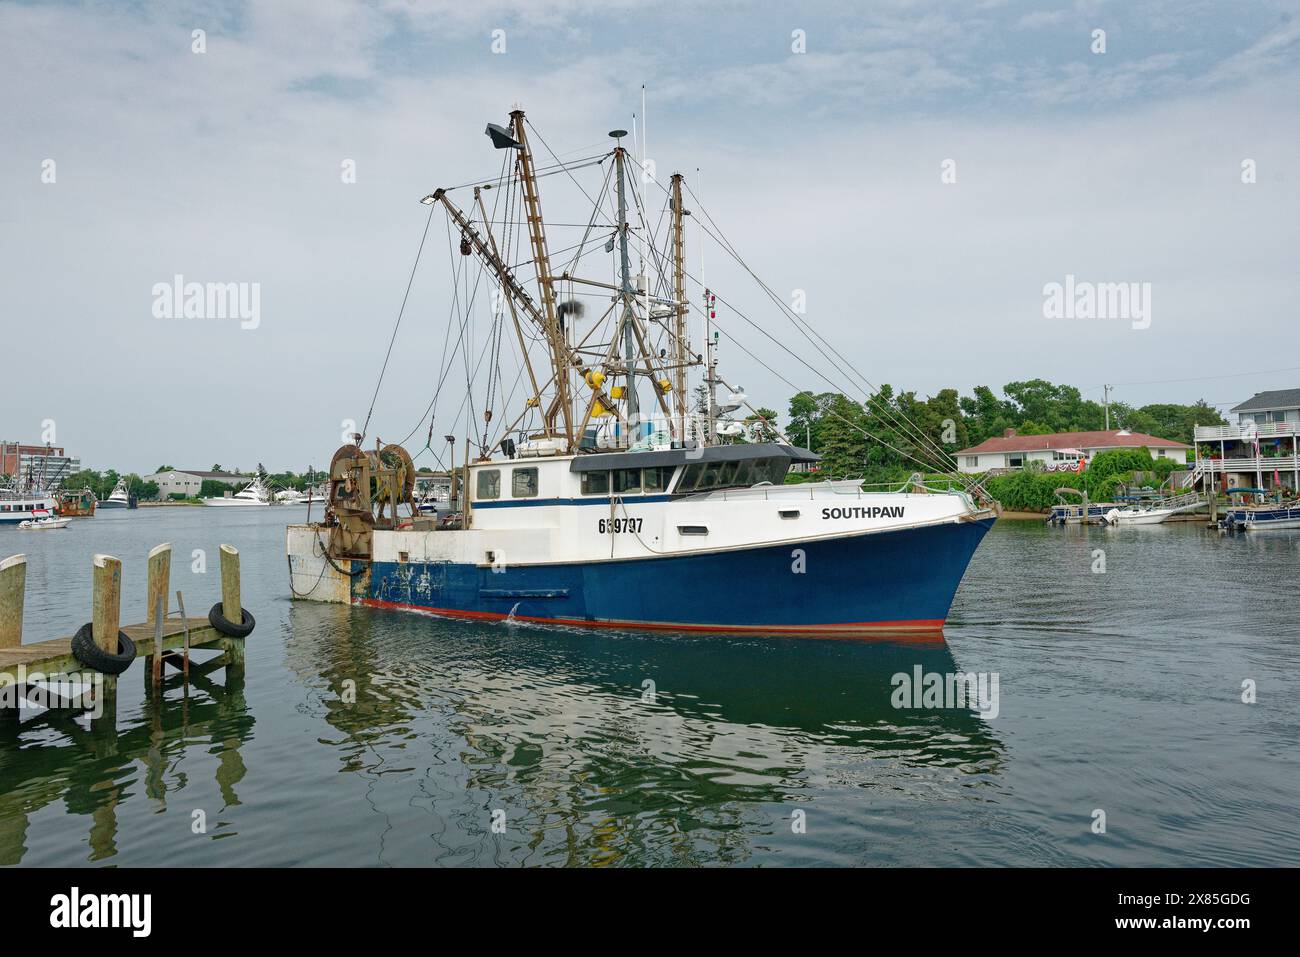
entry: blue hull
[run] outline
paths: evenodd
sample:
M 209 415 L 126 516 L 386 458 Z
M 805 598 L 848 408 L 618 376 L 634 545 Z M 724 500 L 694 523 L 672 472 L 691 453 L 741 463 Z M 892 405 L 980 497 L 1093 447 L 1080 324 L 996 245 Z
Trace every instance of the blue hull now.
M 616 626 L 725 631 L 813 632 L 878 630 L 933 631 L 941 629 L 967 565 L 993 522 L 992 518 L 887 533 L 702 555 L 502 568 L 446 563 L 373 563 L 370 573 L 352 580 L 354 603 L 421 610 L 466 617 Z

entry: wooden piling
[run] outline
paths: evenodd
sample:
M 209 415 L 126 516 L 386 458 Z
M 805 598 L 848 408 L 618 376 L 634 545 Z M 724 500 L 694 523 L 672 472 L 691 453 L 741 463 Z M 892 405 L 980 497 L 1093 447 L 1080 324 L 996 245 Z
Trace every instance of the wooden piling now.
M 233 545 L 221 544 L 220 551 L 221 590 L 224 618 L 237 625 L 243 621 L 241 604 L 239 552 Z
M 161 600 L 161 616 L 166 617 L 168 610 L 169 581 L 171 557 L 171 543 L 165 543 L 157 546 L 149 552 L 147 567 L 147 623 L 152 625 Z
M 23 623 L 26 569 L 26 560 L 24 555 L 20 554 L 0 560 L 0 648 L 18 647 L 21 643 Z
M 119 646 L 121 579 L 121 560 L 109 555 L 97 553 L 93 560 L 92 634 L 96 645 L 108 654 L 116 654 Z

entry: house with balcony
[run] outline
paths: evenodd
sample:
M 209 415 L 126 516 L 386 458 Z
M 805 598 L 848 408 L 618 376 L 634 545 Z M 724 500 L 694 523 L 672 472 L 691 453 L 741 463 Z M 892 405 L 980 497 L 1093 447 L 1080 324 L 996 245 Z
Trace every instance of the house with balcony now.
M 1007 429 L 1002 436 L 990 438 L 976 446 L 955 452 L 960 472 L 966 473 L 1017 470 L 1032 462 L 1040 462 L 1049 471 L 1076 472 L 1099 452 L 1117 449 L 1147 449 L 1153 458 L 1169 458 L 1183 466 L 1191 449 L 1185 444 L 1142 433 L 1119 430 L 1068 432 L 1040 435 L 1018 435 L 1015 429 Z
M 1300 486 L 1300 457 L 1297 453 L 1297 438 L 1300 434 L 1300 388 L 1259 393 L 1229 411 L 1237 416 L 1237 422 L 1224 426 L 1195 427 L 1196 458 L 1190 481 L 1206 486 L 1212 482 L 1216 489 L 1251 488 L 1295 493 Z

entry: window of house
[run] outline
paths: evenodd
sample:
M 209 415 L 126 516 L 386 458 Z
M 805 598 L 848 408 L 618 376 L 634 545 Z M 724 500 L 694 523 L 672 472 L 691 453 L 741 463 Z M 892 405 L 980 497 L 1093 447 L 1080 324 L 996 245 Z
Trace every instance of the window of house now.
M 581 492 L 585 495 L 607 495 L 609 491 L 609 473 L 605 471 L 590 471 L 581 473 Z
M 613 471 L 614 490 L 616 494 L 640 493 L 641 489 L 641 469 L 619 469 Z
M 965 465 L 968 467 L 978 467 L 978 456 L 965 456 Z
M 500 471 L 495 470 L 478 470 L 477 477 L 476 499 L 485 500 L 498 499 L 500 495 Z
M 512 470 L 512 496 L 516 498 L 537 497 L 539 484 L 538 470 L 535 466 L 526 468 L 516 468 Z
M 1024 455 L 1010 455 L 1008 458 L 1008 466 L 1014 468 L 1023 466 L 1024 462 Z

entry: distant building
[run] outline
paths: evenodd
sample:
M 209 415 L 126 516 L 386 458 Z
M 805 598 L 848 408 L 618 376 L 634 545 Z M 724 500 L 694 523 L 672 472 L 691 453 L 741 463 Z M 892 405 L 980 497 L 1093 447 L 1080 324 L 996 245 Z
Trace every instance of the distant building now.
M 158 483 L 160 498 L 167 498 L 173 494 L 182 494 L 188 497 L 198 496 L 204 481 L 218 481 L 231 486 L 242 486 L 252 481 L 253 477 L 227 472 L 216 472 L 205 470 L 170 470 L 150 475 L 143 480 Z
M 1205 484 L 1212 480 L 1217 488 L 1261 488 L 1271 490 L 1276 484 L 1292 491 L 1300 488 L 1300 458 L 1297 454 L 1297 439 L 1300 434 L 1300 388 L 1259 393 L 1229 411 L 1238 415 L 1237 423 L 1224 426 L 1195 427 L 1194 434 L 1197 450 L 1194 478 Z
M 23 444 L 16 442 L 0 441 L 0 475 L 15 476 L 22 484 L 31 481 L 36 485 L 48 486 L 60 481 L 81 470 L 81 458 L 66 455 L 62 447 Z
M 1030 462 L 1040 462 L 1050 471 L 1078 471 L 1080 461 L 1089 462 L 1097 453 L 1117 449 L 1148 449 L 1153 458 L 1170 458 L 1182 466 L 1187 460 L 1188 445 L 1146 434 L 1121 430 L 1055 433 L 1043 435 L 1018 435 L 1015 429 L 1007 429 L 1002 436 L 988 439 L 976 446 L 956 452 L 959 471 L 966 473 L 980 473 L 992 470 L 1012 470 L 1022 468 Z

